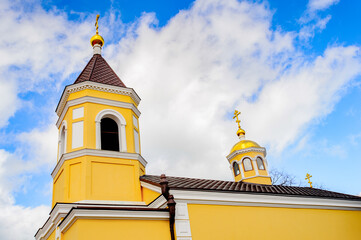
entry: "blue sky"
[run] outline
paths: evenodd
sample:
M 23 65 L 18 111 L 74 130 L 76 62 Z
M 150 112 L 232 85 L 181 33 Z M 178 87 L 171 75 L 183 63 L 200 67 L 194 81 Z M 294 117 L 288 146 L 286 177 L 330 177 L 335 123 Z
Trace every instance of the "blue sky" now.
M 0 31 L 6 38 L 0 51 L 3 57 L 0 61 L 0 94 L 2 98 L 0 106 L 0 208 L 6 209 L 6 214 L 0 218 L 0 235 L 2 239 L 12 226 L 24 226 L 24 233 L 16 233 L 17 239 L 28 239 L 46 218 L 51 204 L 51 172 L 56 163 L 57 137 L 55 109 L 64 87 L 74 81 L 92 55 L 89 39 L 94 33 L 95 14 L 100 14 L 99 30 L 106 42 L 102 54 L 128 87 L 134 88 L 142 99 L 140 106 L 142 114 L 140 121 L 142 153 L 148 162 L 147 173 L 232 180 L 232 176 L 225 157 L 236 142 L 236 125 L 230 117 L 235 108 L 242 112 L 241 121 L 247 137 L 266 147 L 270 166 L 293 175 L 305 186 L 304 176 L 309 172 L 314 183 L 329 190 L 358 195 L 361 191 L 360 158 L 361 150 L 361 54 L 360 50 L 361 34 L 359 30 L 361 2 L 341 0 L 253 1 L 203 1 L 101 1 L 43 1 L 31 0 L 12 3 L 4 0 L 0 5 L 0 15 L 4 23 Z M 34 215 L 39 226 L 30 225 L 22 219 Z

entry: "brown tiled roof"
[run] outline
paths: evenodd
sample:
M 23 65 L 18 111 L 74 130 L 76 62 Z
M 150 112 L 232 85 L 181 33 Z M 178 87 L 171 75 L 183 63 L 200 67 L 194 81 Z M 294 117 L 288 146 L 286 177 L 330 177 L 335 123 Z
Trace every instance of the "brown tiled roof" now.
M 300 196 L 315 197 L 344 199 L 357 200 L 361 201 L 361 197 L 334 192 L 315 188 L 303 187 L 288 186 L 272 185 L 266 185 L 242 182 L 238 182 L 217 180 L 202 179 L 179 177 L 173 177 L 167 176 L 168 186 L 172 189 L 211 191 L 230 192 L 255 193 Z M 150 175 L 145 175 L 140 177 L 141 181 L 147 182 L 151 184 L 160 186 L 160 176 Z
M 122 87 L 126 87 L 125 85 L 112 69 L 105 60 L 100 54 L 94 54 L 84 69 L 74 83 L 74 84 L 79 83 L 86 81 L 90 81 L 105 84 Z

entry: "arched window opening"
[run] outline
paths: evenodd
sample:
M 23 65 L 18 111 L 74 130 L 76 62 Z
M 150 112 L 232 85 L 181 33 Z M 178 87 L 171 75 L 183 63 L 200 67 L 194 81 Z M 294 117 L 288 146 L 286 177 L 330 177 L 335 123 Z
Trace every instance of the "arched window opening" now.
M 257 157 L 257 161 L 256 159 L 257 163 L 257 165 L 259 170 L 265 170 L 265 168 L 263 160 L 259 157 Z
M 113 119 L 109 118 L 104 118 L 102 119 L 101 120 L 101 149 L 104 150 L 119 151 L 119 132 L 118 125 Z
M 64 125 L 61 129 L 60 133 L 59 146 L 59 159 L 60 159 L 62 155 L 66 152 L 66 128 Z
M 253 167 L 250 159 L 249 158 L 245 158 L 243 161 L 243 166 L 245 171 L 249 171 L 253 170 Z
M 233 165 L 234 175 L 236 176 L 240 174 L 240 171 L 238 163 L 234 162 Z

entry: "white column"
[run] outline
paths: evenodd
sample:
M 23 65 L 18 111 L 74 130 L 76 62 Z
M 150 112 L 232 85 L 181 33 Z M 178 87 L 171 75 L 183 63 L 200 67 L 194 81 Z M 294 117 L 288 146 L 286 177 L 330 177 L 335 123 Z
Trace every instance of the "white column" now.
M 101 149 L 101 124 L 100 126 L 101 122 L 102 121 L 95 121 L 96 125 L 96 149 Z
M 243 162 L 241 161 L 242 162 L 237 162 L 239 166 L 240 172 L 243 180 L 245 178 L 243 166 Z
M 122 152 L 127 152 L 126 137 L 126 133 L 125 126 L 127 125 L 121 124 L 120 135 L 119 133 L 120 137 L 120 145 L 121 143 L 120 150 Z
M 256 161 L 256 157 L 255 159 L 252 159 L 253 165 L 256 175 L 257 176 L 259 176 L 258 166 Z

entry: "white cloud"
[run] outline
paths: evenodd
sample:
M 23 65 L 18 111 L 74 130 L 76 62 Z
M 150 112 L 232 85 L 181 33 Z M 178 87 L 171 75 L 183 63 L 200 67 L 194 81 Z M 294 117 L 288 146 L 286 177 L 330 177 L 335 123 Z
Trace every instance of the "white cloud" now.
M 331 19 L 331 15 L 328 15 L 324 17 L 321 17 L 319 13 L 325 10 L 331 6 L 336 4 L 340 1 L 338 0 L 310 0 L 308 4 L 307 8 L 299 20 L 299 22 L 302 26 L 302 27 L 299 32 L 299 38 L 302 40 L 307 42 L 308 40 L 313 38 L 315 34 L 315 32 L 322 32 L 325 28 L 327 24 Z
M 0 82 L 1 86 L 0 93 L 3 97 L 0 103 L 0 128 L 6 126 L 10 117 L 22 106 L 22 101 L 18 96 L 19 93 L 26 93 L 29 91 L 39 92 L 53 88 L 60 87 L 64 79 L 74 72 L 80 69 L 84 63 L 85 58 L 91 54 L 89 47 L 85 42 L 88 42 L 92 23 L 86 19 L 82 22 L 72 22 L 67 20 L 67 16 L 55 9 L 47 12 L 35 3 L 29 8 L 30 3 L 26 4 L 17 2 L 2 1 L 0 5 L 0 15 L 2 19 L 2 26 L 0 29 L 0 33 L 2 45 L 0 49 Z M 31 13 L 28 9 L 32 9 Z
M 331 16 L 329 15 L 325 16 L 327 17 L 321 18 L 317 16 L 314 19 L 310 21 L 312 23 L 309 23 L 302 27 L 299 32 L 299 38 L 302 40 L 306 40 L 306 41 L 314 37 L 315 33 L 316 32 L 320 32 L 326 28 L 327 23 L 331 20 Z
M 227 116 L 237 108 L 243 113 L 241 118 L 248 137 L 268 146 L 271 152 L 279 152 L 304 136 L 303 131 L 333 110 L 334 105 L 342 95 L 342 91 L 360 72 L 360 58 L 357 47 L 332 46 L 328 48 L 322 56 L 311 58 L 296 50 L 294 43 L 295 35 L 277 30 L 270 30 L 271 14 L 264 5 L 233 1 L 197 1 L 190 10 L 182 11 L 164 27 L 155 29 L 150 27 L 155 15 L 145 15 L 135 29 L 116 46 L 105 47 L 105 55 L 119 53 L 110 61 L 117 69 L 121 77 L 128 86 L 135 88 L 143 100 L 141 104 L 142 117 L 140 121 L 143 153 L 147 158 L 150 172 L 165 172 L 169 174 L 216 178 L 231 178 L 225 156 L 236 141 L 235 134 L 236 126 Z
M 15 205 L 10 205 L 6 206 L 1 206 L 0 224 L 0 233 L 1 239 L 7 240 L 14 239 L 25 240 L 34 239 L 33 235 L 34 236 L 39 227 L 41 227 L 48 217 L 50 206 L 40 206 L 32 208 Z
M 35 129 L 29 132 L 18 135 L 16 140 L 17 144 L 17 148 L 14 153 L 10 153 L 0 148 L 0 209 L 2 209 L 2 213 L 0 217 L 0 237 L 5 240 L 10 239 L 31 239 L 37 230 L 45 221 L 49 215 L 50 206 L 25 207 L 17 204 L 13 196 L 15 192 L 27 191 L 27 188 L 32 175 L 45 171 L 48 173 L 56 161 L 57 139 L 57 132 L 56 128 L 53 124 L 43 130 Z M 49 186 L 45 185 L 43 191 L 39 191 L 35 194 L 44 193 L 44 196 L 48 197 L 48 192 Z
M 340 1 L 338 0 L 310 0 L 308 4 L 308 9 L 309 7 L 310 11 L 319 11 L 324 10 L 328 8 L 333 5 L 337 4 Z
M 271 29 L 272 14 L 265 5 L 237 1 L 199 0 L 188 10 L 180 11 L 166 26 L 159 28 L 150 27 L 156 20 L 154 14 L 146 14 L 130 28 L 128 34 L 117 44 L 105 46 L 104 54 L 126 84 L 136 90 L 143 100 L 140 106 L 142 113 L 140 124 L 143 154 L 149 162 L 148 172 L 158 173 L 165 172 L 171 175 L 230 179 L 231 175 L 225 156 L 237 140 L 235 136 L 236 124 L 228 117 L 237 107 L 242 113 L 241 118 L 248 137 L 270 147 L 271 152 L 279 152 L 306 136 L 304 130 L 332 111 L 335 104 L 340 98 L 343 90 L 360 73 L 361 65 L 358 47 L 330 46 L 321 57 L 312 58 L 297 50 L 295 43 L 296 34 Z M 47 12 L 38 7 L 30 14 L 21 8 L 11 8 L 3 1 L 0 5 L 4 28 L 0 28 L 0 35 L 9 34 L 0 51 L 3 57 L 0 61 L 0 73 L 4 82 L 8 84 L 0 94 L 8 94 L 8 102 L 0 102 L 0 127 L 5 126 L 8 120 L 22 104 L 17 96 L 19 92 L 36 91 L 53 91 L 47 87 L 55 84 L 59 87 L 66 76 L 84 67 L 84 57 L 90 57 L 91 51 L 88 42 L 92 25 L 86 18 L 83 22 L 72 22 L 67 20 L 67 16 L 55 10 Z M 45 213 L 48 209 L 44 207 L 30 208 L 14 205 L 13 192 L 23 186 L 26 176 L 55 163 L 57 133 L 53 126 L 43 130 L 34 130 L 19 135 L 16 139 L 19 145 L 13 154 L 0 149 L 0 207 L 7 211 L 0 219 L 0 233 L 2 240 L 7 236 L 18 239 L 28 239 L 43 222 Z M 5 229 L 9 232 L 22 235 L 4 235 Z M 318 28 L 324 28 L 328 21 L 324 21 Z M 124 26 L 119 24 L 119 32 L 124 31 Z M 111 15 L 107 21 L 114 19 Z M 17 229 L 24 229 L 21 233 Z

